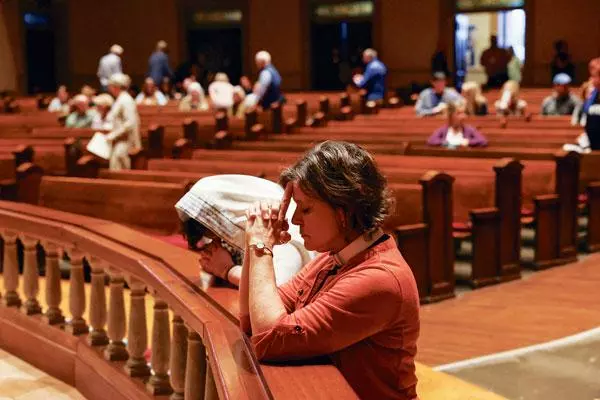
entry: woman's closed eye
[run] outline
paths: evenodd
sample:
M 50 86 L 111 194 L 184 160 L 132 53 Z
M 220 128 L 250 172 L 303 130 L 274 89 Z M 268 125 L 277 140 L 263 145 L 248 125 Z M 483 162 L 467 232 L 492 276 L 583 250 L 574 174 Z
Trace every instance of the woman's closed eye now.
M 307 214 L 311 212 L 314 209 L 311 207 L 304 207 L 306 208 L 302 208 L 301 210 L 303 214 Z

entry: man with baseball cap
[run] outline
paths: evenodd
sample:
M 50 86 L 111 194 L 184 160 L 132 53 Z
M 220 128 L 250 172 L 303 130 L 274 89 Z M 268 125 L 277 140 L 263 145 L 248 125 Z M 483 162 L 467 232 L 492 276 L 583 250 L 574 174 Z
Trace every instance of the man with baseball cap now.
M 431 83 L 431 87 L 426 89 L 421 92 L 415 106 L 415 109 L 418 116 L 431 116 L 440 114 L 445 111 L 448 103 L 458 101 L 463 99 L 454 88 L 447 88 L 446 76 L 444 72 L 439 71 L 432 74 Z
M 121 57 L 124 51 L 122 47 L 118 44 L 114 44 L 110 49 L 109 53 L 105 55 L 100 59 L 97 74 L 103 91 L 106 91 L 109 81 L 110 77 L 115 74 L 122 72 L 122 66 Z
M 573 111 L 581 105 L 582 101 L 576 96 L 570 92 L 571 77 L 565 73 L 559 73 L 553 78 L 554 92 L 552 95 L 545 98 L 542 104 L 541 111 L 542 115 L 572 115 Z
M 141 141 L 139 129 L 140 121 L 136 103 L 127 90 L 131 82 L 130 77 L 122 73 L 118 73 L 111 76 L 108 83 L 108 92 L 116 99 L 106 119 L 112 121 L 113 128 L 106 136 L 107 141 L 112 144 L 112 149 L 109 161 L 109 166 L 110 170 L 131 169 L 131 163 L 128 151 L 141 147 Z

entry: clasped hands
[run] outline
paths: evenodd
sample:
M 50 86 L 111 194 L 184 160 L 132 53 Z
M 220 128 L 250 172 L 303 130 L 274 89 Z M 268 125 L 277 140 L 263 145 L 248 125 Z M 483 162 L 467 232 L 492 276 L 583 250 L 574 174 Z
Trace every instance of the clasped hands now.
M 276 245 L 284 244 L 290 241 L 291 237 L 288 231 L 289 225 L 285 217 L 291 201 L 293 188 L 292 184 L 288 184 L 281 202 L 264 200 L 256 202 L 250 206 L 246 212 L 247 221 L 246 224 L 246 249 L 250 245 L 260 242 L 271 249 Z

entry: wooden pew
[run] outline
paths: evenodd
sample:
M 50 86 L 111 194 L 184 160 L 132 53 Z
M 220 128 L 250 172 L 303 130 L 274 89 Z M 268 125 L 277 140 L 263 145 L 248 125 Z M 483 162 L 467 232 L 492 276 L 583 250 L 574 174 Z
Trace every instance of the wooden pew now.
M 454 287 L 452 233 L 452 178 L 447 175 L 431 172 L 420 175 L 409 184 L 397 183 L 390 185 L 393 195 L 393 206 L 385 224 L 386 230 L 394 234 L 400 250 L 412 269 L 418 282 L 422 302 L 439 301 L 453 296 Z M 152 170 L 144 171 L 116 171 L 100 170 L 99 177 L 106 179 L 116 179 L 147 182 L 166 182 L 177 183 L 190 187 L 196 180 L 213 173 L 188 172 L 175 170 L 167 171 Z M 159 165 L 162 160 L 150 160 L 150 166 Z
M 41 181 L 38 204 L 45 207 L 77 213 L 120 223 L 140 228 L 146 231 L 175 233 L 179 228 L 179 221 L 174 206 L 185 192 L 187 187 L 183 184 L 163 183 L 77 178 L 50 177 L 44 176 Z

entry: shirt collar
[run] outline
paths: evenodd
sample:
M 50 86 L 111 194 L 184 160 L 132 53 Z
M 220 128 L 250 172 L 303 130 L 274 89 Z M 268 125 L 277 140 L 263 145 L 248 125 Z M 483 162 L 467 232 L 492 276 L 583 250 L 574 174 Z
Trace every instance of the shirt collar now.
M 342 266 L 344 265 L 354 257 L 368 248 L 382 237 L 384 233 L 380 228 L 372 232 L 366 233 L 361 235 L 337 253 L 333 254 L 332 255 L 337 265 Z

